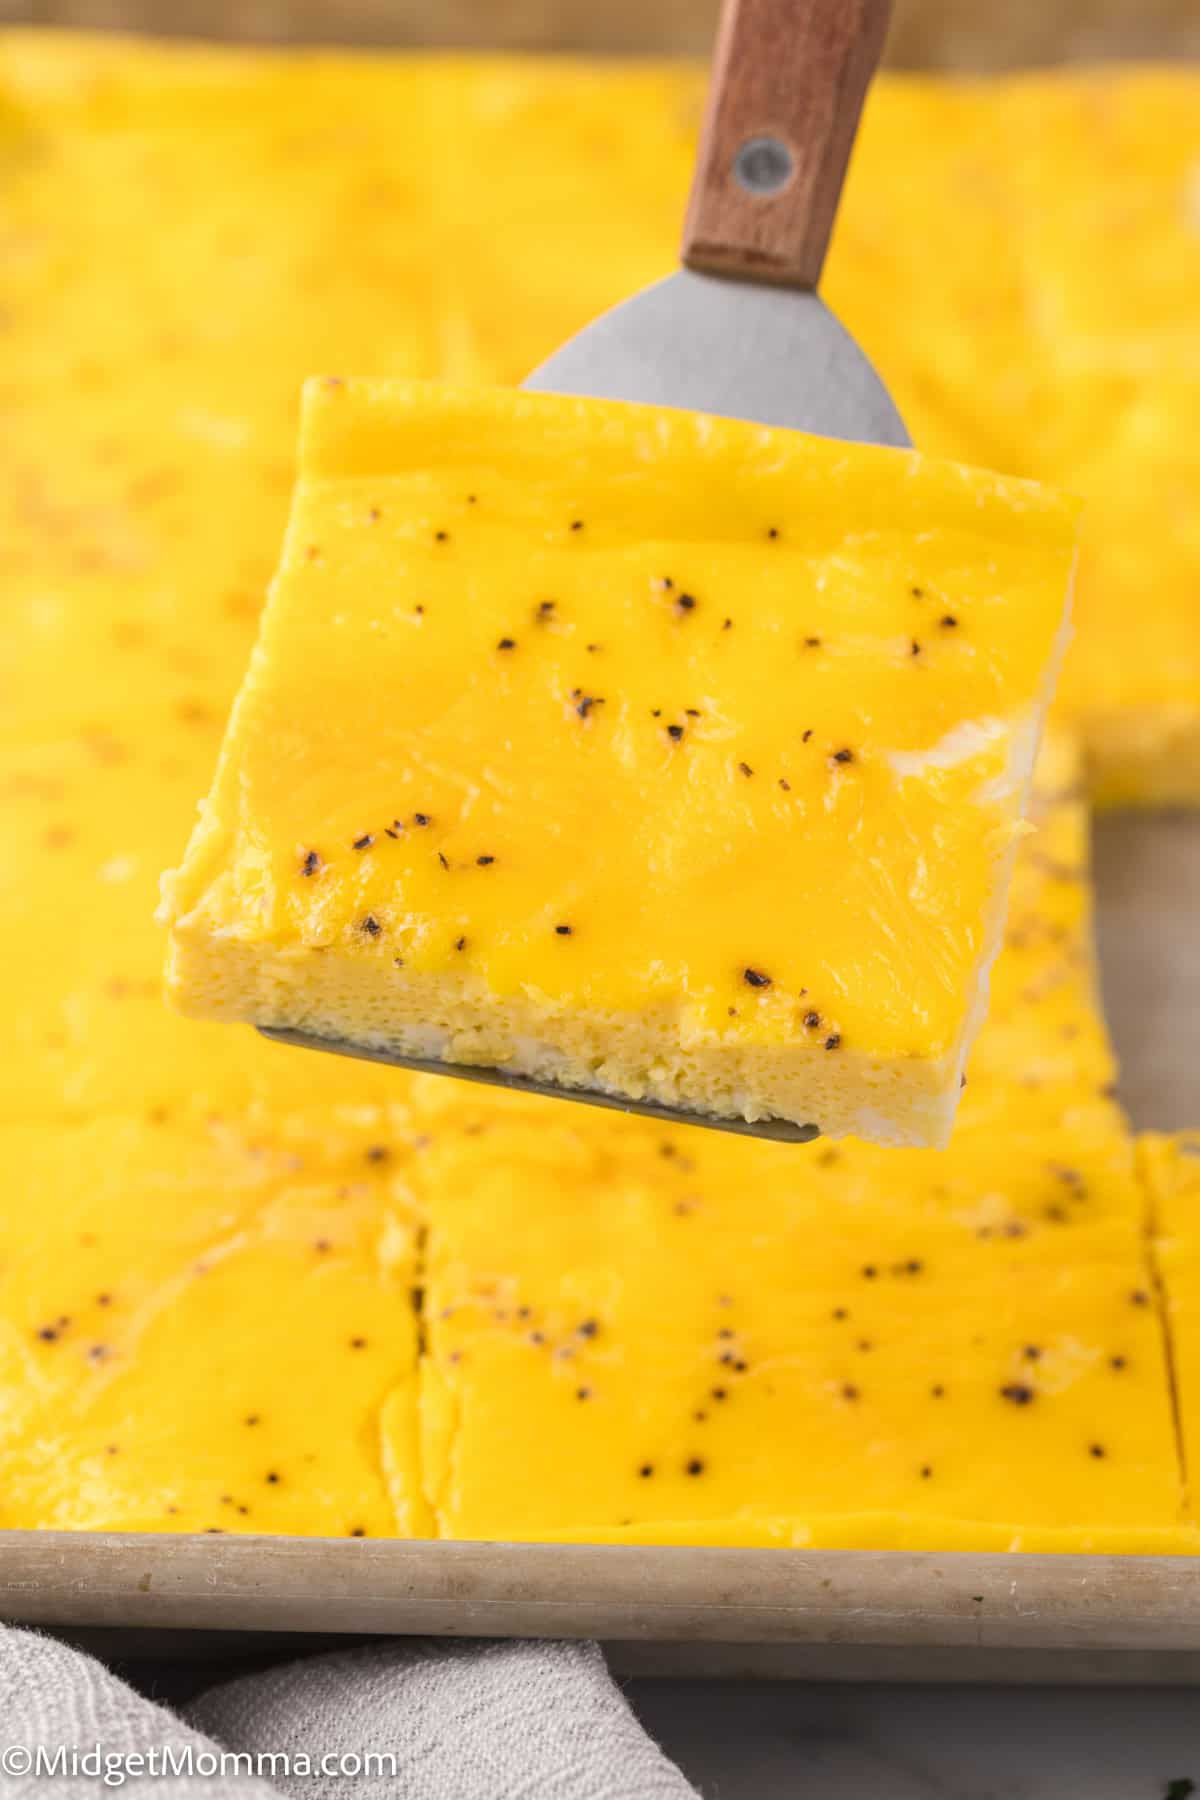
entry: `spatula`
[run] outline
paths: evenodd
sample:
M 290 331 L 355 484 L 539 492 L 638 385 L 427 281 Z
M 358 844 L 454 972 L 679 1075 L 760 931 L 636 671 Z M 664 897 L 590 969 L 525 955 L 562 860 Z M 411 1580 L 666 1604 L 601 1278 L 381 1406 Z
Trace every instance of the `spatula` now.
M 681 269 L 608 312 L 567 343 L 523 383 L 529 389 L 680 407 L 843 439 L 902 446 L 910 442 L 896 408 L 868 360 L 816 293 L 861 109 L 886 33 L 891 0 L 725 0 L 714 58 L 713 76 L 684 231 Z
M 681 269 L 593 322 L 524 383 L 530 389 L 685 408 L 849 440 L 908 446 L 904 426 L 875 369 L 815 293 L 865 93 L 883 46 L 891 0 L 725 0 L 715 53 L 712 83 L 684 231 Z M 782 1120 L 720 1117 L 529 1078 L 499 1069 L 416 1058 L 283 1028 L 263 1028 L 275 1040 L 551 1097 L 779 1141 L 808 1142 L 819 1135 L 819 1127 Z

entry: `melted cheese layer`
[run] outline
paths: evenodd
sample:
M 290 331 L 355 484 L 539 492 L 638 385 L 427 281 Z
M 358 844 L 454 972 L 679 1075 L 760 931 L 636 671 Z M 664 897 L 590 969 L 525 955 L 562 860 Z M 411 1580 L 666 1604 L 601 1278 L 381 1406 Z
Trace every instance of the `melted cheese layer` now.
M 653 409 L 550 397 L 334 380 L 309 385 L 299 485 L 282 563 L 210 801 L 170 895 L 172 997 L 193 1013 L 280 1025 L 748 1118 L 775 1115 L 894 1142 L 944 1141 L 993 951 L 1029 772 L 1061 642 L 1075 539 L 1075 503 L 1019 482 L 899 453 Z

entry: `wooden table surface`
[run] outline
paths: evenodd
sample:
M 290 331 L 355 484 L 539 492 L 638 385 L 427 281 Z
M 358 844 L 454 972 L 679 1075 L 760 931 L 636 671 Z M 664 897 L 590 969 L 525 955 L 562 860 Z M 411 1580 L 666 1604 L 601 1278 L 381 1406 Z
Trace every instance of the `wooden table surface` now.
M 367 45 L 428 45 L 583 51 L 593 53 L 708 54 L 719 0 L 509 0 L 0 0 L 0 22 L 28 22 L 258 41 L 327 41 Z M 887 60 L 899 67 L 997 68 L 1113 58 L 1200 57 L 1200 6 L 1193 0 L 1005 0 L 1001 6 L 977 0 L 896 0 Z

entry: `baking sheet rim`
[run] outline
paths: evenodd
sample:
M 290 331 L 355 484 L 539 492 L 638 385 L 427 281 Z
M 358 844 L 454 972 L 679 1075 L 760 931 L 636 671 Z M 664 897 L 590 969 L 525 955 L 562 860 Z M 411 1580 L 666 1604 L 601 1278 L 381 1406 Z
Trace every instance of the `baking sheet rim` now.
M 337 1539 L 14 1530 L 0 1534 L 0 1616 L 11 1623 L 64 1627 L 141 1627 L 364 1634 L 596 1637 L 611 1641 L 1127 1651 L 1200 1650 L 1200 1558 L 1179 1556 L 822 1550 Z

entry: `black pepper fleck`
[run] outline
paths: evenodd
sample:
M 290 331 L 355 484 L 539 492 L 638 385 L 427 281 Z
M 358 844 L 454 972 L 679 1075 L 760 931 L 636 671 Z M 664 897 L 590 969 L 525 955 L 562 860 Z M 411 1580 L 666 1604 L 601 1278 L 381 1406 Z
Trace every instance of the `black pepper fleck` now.
M 362 851 L 370 847 L 375 842 L 373 834 L 369 833 L 364 833 L 354 840 L 352 846 L 355 851 Z
M 492 865 L 496 859 L 492 854 L 482 854 L 476 857 L 476 866 L 485 867 Z
M 854 754 L 852 750 L 846 747 L 843 747 L 832 754 L 831 760 L 836 763 L 845 765 L 854 762 Z
M 826 1051 L 835 1051 L 840 1045 L 842 1040 L 840 1034 L 836 1033 L 831 1033 L 824 1041 L 824 1047 Z
M 705 1466 L 703 1460 L 697 1457 L 692 1457 L 686 1465 L 686 1473 L 692 1477 L 696 1477 L 702 1474 Z
M 772 978 L 764 972 L 751 967 L 746 967 L 743 971 L 743 980 L 749 986 L 756 989 L 766 989 L 772 985 Z
M 308 850 L 301 860 L 301 874 L 309 878 L 316 873 L 320 866 L 321 858 L 315 850 Z
M 516 641 L 510 637 L 502 637 L 498 642 L 497 649 L 501 651 L 510 651 L 516 648 Z
M 359 929 L 365 934 L 372 938 L 378 938 L 382 933 L 382 926 L 376 917 L 372 914 L 367 914 L 359 923 Z
M 673 741 L 677 742 L 681 740 L 684 734 L 684 727 L 676 722 L 668 725 L 666 729 L 668 735 Z
M 572 927 L 568 924 L 560 924 L 554 927 L 556 935 L 565 936 L 572 935 Z
M 1106 1453 L 1104 1446 L 1096 1442 L 1089 1444 L 1089 1455 L 1095 1459 L 1101 1459 L 1105 1457 Z
M 1033 1388 L 1023 1383 L 1009 1383 L 999 1389 L 1001 1396 L 1015 1405 L 1024 1406 L 1032 1403 L 1036 1396 Z
M 944 629 L 953 629 L 957 627 L 958 621 L 954 615 L 950 614 L 945 614 L 940 618 L 939 623 L 940 627 Z

